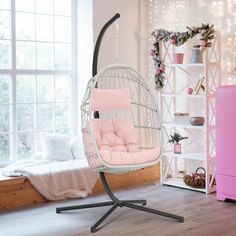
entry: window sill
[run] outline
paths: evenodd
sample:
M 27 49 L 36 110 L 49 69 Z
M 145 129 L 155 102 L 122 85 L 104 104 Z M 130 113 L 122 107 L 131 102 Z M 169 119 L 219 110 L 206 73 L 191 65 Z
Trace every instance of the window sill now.
M 4 176 L 2 173 L 2 168 L 0 165 L 0 181 L 8 181 L 9 180 L 10 181 L 11 180 L 23 178 L 27 178 L 23 176 L 16 177 L 12 177 Z

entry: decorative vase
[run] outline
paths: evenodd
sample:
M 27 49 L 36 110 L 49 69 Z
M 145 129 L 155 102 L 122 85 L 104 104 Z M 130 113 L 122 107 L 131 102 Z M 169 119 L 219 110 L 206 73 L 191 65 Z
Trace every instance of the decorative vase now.
M 204 121 L 205 121 L 204 117 L 190 117 L 190 121 L 191 125 L 196 126 L 200 126 L 204 125 Z
M 173 53 L 173 63 L 176 64 L 183 64 L 184 53 Z
M 201 49 L 199 48 L 192 48 L 191 61 L 191 63 L 203 63 L 203 53 Z
M 174 144 L 174 153 L 177 154 L 181 154 L 181 144 L 177 143 L 178 144 Z

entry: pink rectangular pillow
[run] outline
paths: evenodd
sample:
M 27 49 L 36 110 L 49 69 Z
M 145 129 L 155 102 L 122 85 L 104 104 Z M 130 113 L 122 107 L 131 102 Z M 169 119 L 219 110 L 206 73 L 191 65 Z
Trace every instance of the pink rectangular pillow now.
M 124 110 L 131 109 L 131 97 L 129 88 L 124 88 L 122 89 L 108 89 L 104 90 L 100 89 L 93 89 L 92 92 L 92 109 L 93 111 L 106 110 L 118 110 L 116 109 Z

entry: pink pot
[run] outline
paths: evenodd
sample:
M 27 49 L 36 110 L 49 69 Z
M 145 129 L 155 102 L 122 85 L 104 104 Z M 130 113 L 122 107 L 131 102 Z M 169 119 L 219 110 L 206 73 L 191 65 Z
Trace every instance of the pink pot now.
M 181 154 L 181 144 L 174 144 L 174 153 L 177 154 Z
M 183 64 L 184 53 L 173 53 L 173 63 L 176 64 Z

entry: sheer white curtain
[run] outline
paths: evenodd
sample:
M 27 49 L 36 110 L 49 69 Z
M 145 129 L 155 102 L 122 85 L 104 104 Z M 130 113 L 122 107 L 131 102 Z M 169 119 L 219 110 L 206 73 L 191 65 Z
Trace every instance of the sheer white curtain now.
M 77 59 L 78 63 L 77 67 L 78 79 L 77 87 L 78 91 L 78 106 L 80 106 L 85 90 L 88 81 L 92 76 L 92 65 L 93 47 L 94 49 L 93 40 L 93 0 L 78 0 L 78 14 L 77 29 L 78 33 L 77 38 L 78 38 L 77 43 Z M 80 148 L 79 147 L 81 157 L 84 156 L 84 152 L 83 148 L 81 128 L 81 120 L 80 107 L 78 110 L 78 133 Z

